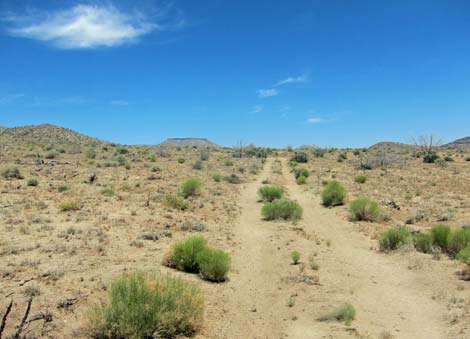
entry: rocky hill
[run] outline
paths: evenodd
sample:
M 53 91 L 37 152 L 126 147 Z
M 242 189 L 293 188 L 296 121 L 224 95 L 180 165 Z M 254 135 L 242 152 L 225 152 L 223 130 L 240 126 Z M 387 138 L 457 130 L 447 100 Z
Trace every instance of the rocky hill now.
M 396 142 L 379 142 L 369 147 L 370 150 L 377 151 L 382 151 L 394 153 L 399 153 L 406 152 L 412 150 L 416 148 L 417 147 L 413 145 Z
M 470 137 L 466 137 L 459 139 L 447 144 L 446 144 L 441 147 L 446 148 L 453 148 L 466 149 L 470 149 Z
M 200 148 L 209 147 L 217 148 L 221 147 L 205 138 L 170 138 L 159 144 L 159 146 L 164 147 L 196 147 Z
M 79 144 L 83 145 L 95 143 L 103 143 L 103 141 L 85 135 L 66 128 L 48 124 L 43 124 L 39 125 L 25 126 L 20 127 L 6 128 L 0 128 L 0 144 L 5 145 L 62 145 Z

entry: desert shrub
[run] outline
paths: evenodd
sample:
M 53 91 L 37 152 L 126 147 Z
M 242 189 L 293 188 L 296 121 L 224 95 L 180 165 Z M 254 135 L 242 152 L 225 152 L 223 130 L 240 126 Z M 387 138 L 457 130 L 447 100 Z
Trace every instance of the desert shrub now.
M 364 183 L 367 181 L 367 176 L 363 175 L 358 175 L 360 176 L 356 176 L 354 180 L 357 183 L 363 184 Z
M 2 177 L 3 177 L 6 179 L 23 179 L 24 177 L 22 176 L 18 167 L 7 167 L 9 168 L 4 168 L 1 172 Z
M 456 258 L 468 266 L 470 270 L 470 246 L 467 246 L 467 247 L 463 249 L 457 254 Z
M 294 201 L 286 199 L 279 199 L 264 205 L 261 212 L 263 216 L 266 220 L 277 220 L 281 219 L 286 220 L 291 220 L 294 222 L 298 221 L 302 217 L 303 209 L 299 204 Z
M 219 249 L 207 248 L 203 248 L 197 255 L 196 260 L 199 267 L 199 270 L 202 277 L 207 280 L 217 282 L 221 282 L 226 280 L 227 274 L 230 268 L 231 259 L 229 254 Z
M 466 156 L 465 161 L 470 162 L 470 157 L 467 157 Z
M 69 190 L 70 188 L 69 186 L 65 184 L 62 184 L 57 187 L 57 191 L 61 193 Z
M 425 253 L 432 253 L 433 243 L 433 236 L 430 234 L 424 233 L 420 233 L 413 236 L 413 242 L 415 247 L 417 251 Z
M 349 209 L 352 220 L 357 221 L 370 221 L 372 222 L 377 221 L 380 215 L 380 208 L 377 202 L 374 201 L 367 198 L 358 198 L 350 203 L 350 207 Z
M 327 149 L 319 148 L 317 148 L 313 151 L 313 155 L 318 158 L 323 157 L 327 153 Z
M 70 201 L 66 202 L 62 202 L 59 206 L 59 210 L 63 212 L 74 211 L 80 210 L 81 207 L 79 203 L 74 201 Z
M 224 162 L 224 166 L 233 166 L 233 161 L 229 160 L 230 159 L 226 159 Z
M 201 160 L 197 160 L 193 165 L 192 168 L 196 170 L 201 170 L 203 167 L 203 162 Z
M 200 160 L 203 161 L 207 161 L 209 158 L 209 152 L 205 151 L 202 151 L 200 155 Z
M 291 161 L 294 161 L 298 163 L 307 163 L 308 161 L 308 155 L 304 152 L 296 152 L 292 158 L 291 157 Z
M 191 178 L 185 181 L 181 186 L 181 193 L 184 198 L 187 198 L 196 194 L 202 185 L 202 183 L 199 179 Z
M 239 184 L 241 181 L 239 177 L 235 174 L 231 174 L 230 176 L 226 176 L 224 177 L 224 181 L 225 181 L 232 184 Z
M 207 240 L 203 237 L 197 236 L 193 236 L 182 241 L 175 243 L 172 248 L 170 252 L 169 262 L 169 266 L 170 266 L 182 271 L 194 273 L 199 273 L 199 265 L 197 261 L 197 257 L 200 252 L 207 247 Z
M 463 229 L 459 229 L 452 231 L 449 237 L 448 248 L 450 252 L 455 254 L 459 252 L 463 249 L 469 246 L 470 246 L 470 229 L 466 229 L 462 228 Z
M 118 155 L 124 155 L 129 153 L 128 149 L 123 147 L 119 147 L 121 148 L 116 149 L 115 154 Z
M 119 156 L 114 159 L 116 163 L 120 166 L 124 166 L 127 165 L 127 160 L 126 158 L 122 156 Z
M 310 173 L 307 169 L 303 168 L 303 169 L 298 168 L 300 169 L 295 169 L 294 172 L 295 178 L 297 178 L 301 176 L 303 176 L 307 178 L 308 176 L 309 178 Z
M 282 198 L 283 194 L 284 194 L 284 190 L 282 187 L 276 186 L 263 186 L 265 187 L 261 187 L 258 191 L 258 195 L 262 198 L 263 201 L 272 202 L 273 200 Z
M 85 156 L 87 157 L 85 158 L 91 159 L 95 159 L 96 157 L 96 153 L 94 149 L 93 148 L 89 148 L 86 152 Z
M 291 258 L 294 265 L 295 265 L 299 264 L 300 260 L 300 252 L 297 251 L 293 251 L 291 254 Z
M 306 184 L 307 178 L 303 176 L 301 176 L 296 179 L 296 183 L 299 185 L 303 185 Z
M 448 246 L 449 239 L 451 232 L 451 230 L 449 226 L 441 224 L 432 227 L 431 232 L 432 237 L 433 241 L 433 244 L 439 247 L 443 250 L 447 250 Z
M 212 179 L 216 182 L 220 182 L 222 179 L 222 175 L 219 173 L 216 173 L 212 174 Z
M 183 158 L 178 158 L 177 160 L 179 164 L 181 164 L 185 163 L 185 159 Z
M 185 210 L 189 208 L 189 203 L 182 197 L 178 195 L 166 195 L 163 199 L 163 201 L 164 205 L 175 209 L 181 210 Z
M 345 322 L 345 324 L 349 325 L 355 318 L 356 316 L 356 311 L 353 305 L 347 303 L 340 306 L 330 313 L 325 315 L 325 316 L 320 317 L 319 321 L 329 321 L 333 320 Z
M 411 235 L 409 231 L 402 227 L 395 227 L 388 230 L 383 233 L 379 240 L 379 247 L 380 251 L 388 251 L 395 250 L 407 243 L 409 240 Z
M 108 301 L 103 304 L 93 307 L 88 314 L 88 327 L 91 337 L 105 339 L 126 338 L 134 339 L 151 338 L 169 338 L 193 334 L 202 327 L 204 308 L 204 301 L 201 291 L 193 285 L 174 277 L 148 273 L 137 272 L 123 275 L 113 282 L 109 290 Z
M 48 160 L 54 159 L 56 158 L 58 154 L 56 153 L 58 152 L 52 151 L 49 152 L 44 155 L 45 159 L 50 159 Z
M 109 187 L 110 188 L 103 188 L 100 192 L 103 196 L 110 197 L 114 196 L 115 194 L 115 193 L 114 189 Z
M 454 159 L 450 156 L 445 156 L 444 159 L 445 162 L 454 162 Z
M 436 162 L 436 160 L 440 157 L 434 152 L 427 152 L 423 157 L 423 162 L 426 163 L 432 163 Z
M 27 186 L 35 187 L 38 186 L 39 182 L 37 178 L 32 178 L 27 181 Z
M 319 269 L 319 265 L 316 261 L 314 256 L 312 254 L 309 258 L 309 265 L 310 269 L 314 270 L 318 270 Z
M 157 158 L 155 154 L 153 154 L 148 157 L 149 162 L 156 162 Z
M 337 160 L 338 162 L 342 162 L 347 159 L 347 154 L 345 153 L 340 153 L 339 155 L 338 153 Z
M 346 189 L 342 185 L 342 184 L 337 181 L 333 180 L 328 183 L 323 191 L 321 195 L 324 206 L 335 206 L 344 204 L 345 199 L 346 195 Z

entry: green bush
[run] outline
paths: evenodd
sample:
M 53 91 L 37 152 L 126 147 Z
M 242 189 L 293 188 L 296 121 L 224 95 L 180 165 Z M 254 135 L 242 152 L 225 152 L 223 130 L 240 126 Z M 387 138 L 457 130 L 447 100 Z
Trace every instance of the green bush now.
M 216 182 L 220 182 L 222 179 L 222 175 L 219 173 L 215 173 L 212 175 L 212 179 Z
M 411 235 L 409 231 L 402 227 L 396 227 L 388 230 L 383 233 L 379 240 L 379 247 L 380 251 L 388 251 L 395 250 L 405 244 L 409 241 Z
M 202 183 L 199 179 L 191 178 L 192 179 L 187 179 L 181 186 L 181 193 L 184 198 L 187 198 L 191 196 L 195 195 L 202 185 Z
M 192 168 L 196 170 L 201 170 L 203 167 L 203 162 L 201 160 L 197 160 L 193 165 Z
M 94 149 L 93 148 L 89 148 L 86 152 L 86 158 L 91 159 L 95 159 L 96 157 L 96 153 Z
M 450 252 L 455 254 L 459 252 L 470 245 L 470 229 L 465 229 L 461 228 L 463 229 L 458 229 L 451 232 L 449 239 L 448 245 L 448 249 Z
M 346 189 L 342 185 L 342 184 L 337 181 L 333 180 L 328 183 L 323 191 L 321 195 L 324 206 L 335 206 L 344 204 L 345 199 L 346 195 Z
M 466 156 L 465 161 L 470 162 L 470 157 L 467 157 Z
M 423 157 L 423 162 L 426 163 L 432 163 L 436 162 L 436 160 L 440 157 L 434 152 L 427 152 Z
M 34 178 L 32 178 L 27 181 L 27 186 L 35 187 L 38 186 L 39 182 L 38 179 Z
M 333 320 L 345 322 L 345 324 L 349 325 L 355 318 L 356 316 L 356 311 L 353 305 L 347 303 L 342 305 L 336 309 L 332 312 L 324 316 L 319 319 L 321 321 L 329 321 Z
M 468 266 L 470 270 L 470 246 L 468 246 L 460 251 L 457 255 L 456 258 Z
M 294 172 L 295 178 L 299 178 L 300 176 L 304 176 L 305 178 L 309 177 L 310 173 L 307 169 L 303 168 L 304 169 L 295 169 Z
M 297 251 L 293 251 L 291 254 L 291 258 L 294 265 L 295 265 L 299 264 L 300 260 L 300 252 Z
M 380 216 L 380 208 L 377 202 L 374 201 L 367 198 L 358 198 L 350 203 L 350 209 L 351 219 L 355 221 L 368 221 L 372 222 L 377 221 Z
M 24 177 L 22 176 L 18 167 L 7 167 L 9 168 L 4 168 L 1 172 L 2 177 L 3 177 L 6 179 L 23 179 Z
M 109 290 L 108 301 L 103 304 L 93 307 L 88 314 L 88 326 L 91 337 L 103 339 L 127 338 L 132 339 L 155 338 L 172 338 L 178 336 L 191 336 L 202 327 L 204 310 L 204 299 L 200 290 L 193 285 L 168 275 L 164 276 L 155 274 L 137 272 L 123 275 L 113 282 Z
M 179 270 L 192 273 L 199 273 L 199 265 L 197 260 L 197 256 L 207 247 L 207 240 L 203 237 L 198 236 L 194 236 L 182 241 L 175 243 L 170 251 L 169 266 L 173 267 Z
M 264 205 L 261 212 L 263 216 L 266 220 L 277 220 L 281 219 L 286 220 L 291 220 L 294 222 L 298 221 L 302 217 L 303 209 L 297 202 L 286 199 L 279 199 Z
M 299 185 L 303 185 L 306 184 L 307 178 L 303 176 L 301 176 L 296 179 L 296 183 Z
M 185 163 L 185 159 L 183 158 L 178 158 L 177 160 L 179 164 L 181 164 Z
M 189 203 L 183 198 L 177 195 L 166 195 L 163 200 L 164 205 L 180 210 L 185 210 L 189 208 Z
M 107 187 L 109 188 L 103 188 L 100 192 L 103 196 L 110 197 L 114 196 L 115 194 L 115 192 L 113 188 Z
M 358 175 L 360 176 L 356 176 L 354 180 L 357 183 L 363 184 L 364 183 L 367 181 L 367 176 L 363 175 Z
M 439 247 L 443 250 L 446 251 L 448 247 L 449 238 L 451 233 L 451 230 L 449 226 L 441 224 L 432 227 L 431 232 L 432 237 L 433 241 L 433 244 Z
M 69 190 L 70 188 L 69 186 L 65 184 L 62 184 L 57 187 L 57 191 L 61 193 Z
M 222 282 L 226 280 L 228 272 L 230 268 L 231 260 L 230 255 L 222 250 L 210 248 L 205 248 L 197 254 L 196 259 L 202 277 L 207 280 L 215 282 Z
M 454 159 L 450 156 L 445 156 L 444 159 L 445 162 L 454 162 Z
M 156 162 L 157 158 L 155 154 L 153 154 L 149 156 L 148 159 L 150 162 Z
M 230 159 L 226 159 L 224 162 L 224 166 L 233 166 L 233 161 L 229 160 Z
M 225 181 L 232 184 L 239 184 L 241 181 L 239 177 L 235 174 L 232 174 L 229 176 L 224 177 L 224 181 Z
M 294 156 L 291 159 L 291 161 L 294 161 L 298 163 L 307 163 L 308 161 L 308 155 L 304 152 L 296 152 Z
M 433 243 L 433 238 L 432 234 L 420 233 L 413 236 L 413 242 L 415 247 L 417 251 L 425 253 L 432 253 Z
M 70 202 L 64 202 L 59 205 L 59 210 L 63 212 L 74 211 L 80 210 L 81 208 L 80 204 L 78 202 L 72 201 L 68 201 Z
M 282 187 L 276 186 L 264 186 L 259 189 L 258 192 L 259 195 L 263 201 L 271 202 L 275 200 L 276 199 L 281 199 L 284 193 L 284 189 Z

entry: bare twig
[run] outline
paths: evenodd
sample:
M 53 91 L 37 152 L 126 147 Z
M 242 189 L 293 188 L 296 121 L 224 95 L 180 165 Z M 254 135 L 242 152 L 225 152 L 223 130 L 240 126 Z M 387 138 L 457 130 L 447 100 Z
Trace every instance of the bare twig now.
M 0 339 L 2 338 L 2 334 L 6 325 L 6 322 L 9 314 L 12 308 L 13 302 L 11 299 L 10 303 L 7 308 L 5 313 L 2 318 L 2 321 L 0 325 Z
M 34 299 L 30 298 L 28 301 L 28 304 L 25 313 L 21 322 L 12 338 L 13 339 L 19 339 L 22 331 L 24 327 L 27 322 L 27 318 L 28 318 L 31 307 L 32 301 Z

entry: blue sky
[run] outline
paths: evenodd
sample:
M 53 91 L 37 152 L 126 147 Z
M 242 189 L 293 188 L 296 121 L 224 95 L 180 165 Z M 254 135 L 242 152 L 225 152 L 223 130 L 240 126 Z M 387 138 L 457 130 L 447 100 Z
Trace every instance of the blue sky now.
M 413 136 L 432 133 L 447 141 L 470 135 L 470 2 L 465 0 L 329 1 L 161 1 L 88 1 L 48 0 L 38 1 L 0 0 L 0 125 L 11 126 L 50 123 L 61 125 L 97 137 L 121 143 L 157 143 L 168 137 L 206 137 L 222 145 L 233 146 L 238 141 L 278 147 L 307 144 L 342 147 L 364 147 L 383 140 L 410 142 Z

